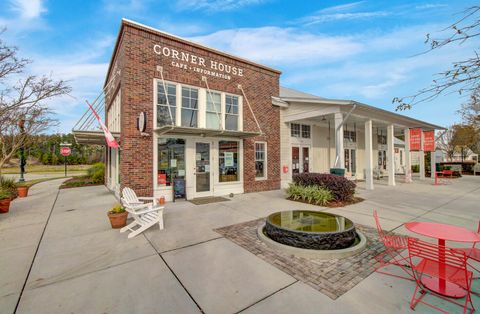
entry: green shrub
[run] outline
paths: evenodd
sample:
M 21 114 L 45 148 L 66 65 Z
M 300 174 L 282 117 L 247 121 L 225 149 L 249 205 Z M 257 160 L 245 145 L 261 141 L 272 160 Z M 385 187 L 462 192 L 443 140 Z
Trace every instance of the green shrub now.
M 0 189 L 0 200 L 7 199 L 11 197 L 11 193 L 9 191 L 2 189 Z
M 87 170 L 87 175 L 90 179 L 91 177 L 92 183 L 98 184 L 103 183 L 104 183 L 105 170 L 105 166 L 104 164 L 100 162 L 101 163 L 95 163 L 92 167 Z
M 292 183 L 287 189 L 287 193 L 288 197 L 294 200 L 302 200 L 313 204 L 320 205 L 324 206 L 325 205 L 334 199 L 332 192 L 326 189 L 316 185 L 304 186 L 298 184 Z
M 114 207 L 109 210 L 109 213 L 112 214 L 116 214 L 125 212 L 125 208 L 120 204 L 116 204 Z
M 293 177 L 293 182 L 299 185 L 306 186 L 318 186 L 331 192 L 336 201 L 349 201 L 353 200 L 355 191 L 356 185 L 355 183 L 343 177 L 331 174 L 315 173 L 302 173 L 300 174 L 295 174 Z
M 8 178 L 4 176 L 0 176 L 0 189 L 6 191 L 12 195 L 16 195 L 17 191 L 17 184 L 16 184 L 14 179 L 12 178 Z
M 412 165 L 411 167 L 412 173 L 417 173 L 421 170 L 420 169 L 419 165 Z

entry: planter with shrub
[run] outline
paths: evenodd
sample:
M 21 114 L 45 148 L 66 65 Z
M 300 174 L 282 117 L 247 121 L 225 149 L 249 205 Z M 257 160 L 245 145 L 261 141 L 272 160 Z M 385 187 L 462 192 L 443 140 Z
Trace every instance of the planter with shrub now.
M 0 189 L 5 191 L 9 193 L 10 195 L 10 199 L 12 200 L 16 198 L 17 196 L 17 184 L 16 184 L 14 179 L 12 178 L 8 178 L 4 176 L 0 176 Z
M 10 192 L 3 189 L 0 189 L 0 213 L 8 213 L 11 201 L 11 196 Z
M 28 196 L 28 194 L 29 186 L 21 184 L 17 184 L 17 193 L 19 198 L 23 198 Z
M 127 216 L 128 218 L 128 213 L 129 212 L 125 211 L 124 207 L 119 204 L 118 204 L 113 207 L 113 208 L 109 210 L 108 215 L 112 228 L 116 229 L 119 228 L 126 226 Z

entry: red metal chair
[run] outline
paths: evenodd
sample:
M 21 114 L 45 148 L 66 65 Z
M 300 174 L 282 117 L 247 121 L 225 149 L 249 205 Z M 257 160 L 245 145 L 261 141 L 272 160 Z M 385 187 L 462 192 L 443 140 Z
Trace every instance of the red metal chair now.
M 383 243 L 385 250 L 384 252 L 376 256 L 375 259 L 380 263 L 375 268 L 375 272 L 399 278 L 409 280 L 414 280 L 412 272 L 409 268 L 408 257 L 404 257 L 400 254 L 408 248 L 408 237 L 404 236 L 396 235 L 390 235 L 385 233 L 380 224 L 377 212 L 374 209 L 373 214 L 375 219 L 379 240 Z M 401 268 L 408 276 L 408 277 L 398 275 L 391 273 L 386 272 L 380 269 L 388 265 L 395 265 Z
M 457 250 L 464 252 L 466 254 L 467 258 L 475 261 L 480 263 L 480 248 L 477 248 L 476 245 L 478 243 L 474 243 L 472 248 L 458 248 Z M 480 270 L 471 265 L 469 266 L 471 267 L 478 272 L 480 272 Z M 480 234 L 480 220 L 479 222 L 477 232 L 478 233 Z
M 464 313 L 471 313 L 475 310 L 471 298 L 471 285 L 473 273 L 467 269 L 467 258 L 465 253 L 452 248 L 438 245 L 412 238 L 408 238 L 408 250 L 410 263 L 416 283 L 416 287 L 410 303 L 410 308 L 413 310 L 418 303 L 422 303 L 444 313 L 449 313 L 423 300 L 423 297 L 428 293 L 464 308 Z M 437 278 L 447 283 L 452 283 L 466 290 L 465 303 L 463 304 L 456 302 L 452 299 L 442 295 L 429 289 L 425 286 L 425 282 L 427 282 L 428 278 Z M 415 264 L 413 259 L 420 260 Z M 420 288 L 420 294 L 418 298 L 417 293 Z M 467 306 L 470 302 L 470 308 Z

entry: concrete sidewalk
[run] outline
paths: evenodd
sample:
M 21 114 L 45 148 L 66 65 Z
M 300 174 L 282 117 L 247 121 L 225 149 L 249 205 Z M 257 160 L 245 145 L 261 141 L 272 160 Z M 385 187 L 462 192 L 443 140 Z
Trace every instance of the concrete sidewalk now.
M 50 181 L 34 186 L 28 198 L 14 201 L 10 214 L 0 216 L 0 291 L 0 313 L 13 313 L 19 299 L 17 313 L 246 313 L 406 313 L 411 312 L 408 303 L 414 288 L 414 283 L 374 273 L 335 301 L 307 285 L 300 282 L 216 233 L 213 229 L 259 218 L 280 210 L 309 208 L 341 214 L 360 224 L 373 226 L 372 209 L 376 208 L 386 229 L 407 233 L 402 224 L 411 220 L 435 221 L 459 225 L 474 229 L 480 218 L 480 177 L 464 177 L 447 186 L 433 186 L 430 180 L 391 187 L 377 184 L 375 191 L 365 191 L 360 184 L 357 192 L 367 201 L 343 208 L 328 209 L 285 200 L 282 191 L 261 192 L 235 196 L 231 201 L 206 205 L 196 205 L 183 201 L 168 204 L 165 213 L 165 229 L 161 231 L 154 227 L 141 235 L 129 240 L 122 234 L 110 228 L 106 212 L 117 200 L 103 187 L 88 187 L 57 191 L 60 181 Z M 431 312 L 427 307 L 419 305 L 415 313 Z M 480 306 L 480 299 L 475 298 L 476 307 Z

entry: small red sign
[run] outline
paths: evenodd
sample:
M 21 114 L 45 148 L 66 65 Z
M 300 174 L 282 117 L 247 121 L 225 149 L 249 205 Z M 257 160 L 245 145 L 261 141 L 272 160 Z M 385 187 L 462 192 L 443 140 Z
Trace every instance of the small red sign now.
M 434 131 L 425 131 L 424 133 L 423 131 L 424 137 L 424 151 L 432 152 L 435 151 L 435 135 Z
M 420 129 L 410 129 L 410 150 L 413 151 L 420 151 L 421 149 L 421 142 L 422 130 Z
M 64 156 L 69 156 L 71 153 L 71 148 L 69 147 L 61 147 L 60 150 L 61 155 Z
M 166 174 L 162 173 L 158 173 L 157 178 L 157 184 L 160 185 L 166 185 L 167 181 Z

